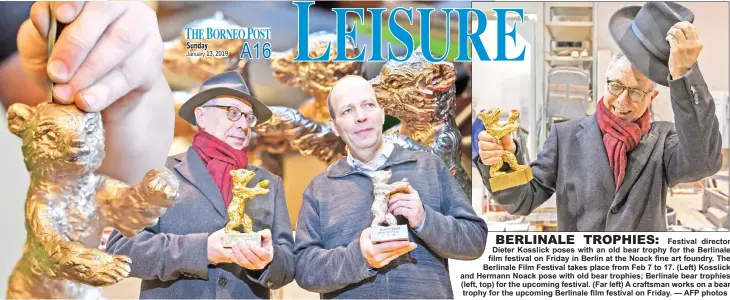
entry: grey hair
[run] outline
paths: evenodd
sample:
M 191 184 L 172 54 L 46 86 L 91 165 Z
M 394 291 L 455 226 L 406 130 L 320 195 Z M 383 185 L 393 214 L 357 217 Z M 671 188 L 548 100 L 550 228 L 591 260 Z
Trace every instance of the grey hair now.
M 620 51 L 613 55 L 613 56 L 611 61 L 608 66 L 608 69 L 610 69 L 613 65 L 616 62 L 620 59 L 625 56 L 623 52 L 622 54 Z M 651 82 L 652 83 L 651 88 L 652 91 L 656 89 L 657 85 L 656 82 L 653 81 L 647 77 Z
M 608 67 L 610 68 L 611 66 L 621 58 L 625 56 L 624 55 L 622 52 L 618 52 L 614 54 L 610 63 Z

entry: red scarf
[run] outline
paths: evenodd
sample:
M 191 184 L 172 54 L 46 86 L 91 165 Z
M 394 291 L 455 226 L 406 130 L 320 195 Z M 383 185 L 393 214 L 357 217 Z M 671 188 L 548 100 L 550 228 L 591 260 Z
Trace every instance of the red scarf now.
M 247 147 L 241 150 L 236 150 L 223 141 L 200 129 L 193 138 L 192 146 L 202 159 L 208 171 L 221 192 L 227 209 L 232 200 L 232 177 L 229 172 L 232 170 L 245 168 L 248 162 L 247 151 Z
M 616 186 L 616 191 L 618 191 L 625 177 L 625 171 L 627 164 L 627 153 L 634 149 L 638 144 L 642 136 L 648 132 L 650 120 L 649 109 L 639 118 L 633 122 L 626 121 L 616 116 L 607 109 L 603 102 L 603 97 L 597 105 L 596 116 L 599 127 L 603 135 L 603 141 L 608 157 L 609 163 L 614 175 Z

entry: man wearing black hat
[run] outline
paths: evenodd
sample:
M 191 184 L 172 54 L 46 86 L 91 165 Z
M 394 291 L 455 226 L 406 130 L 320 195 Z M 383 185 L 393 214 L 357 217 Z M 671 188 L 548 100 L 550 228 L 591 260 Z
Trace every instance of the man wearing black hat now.
M 170 157 L 166 165 L 181 179 L 179 202 L 162 216 L 154 227 L 147 228 L 133 238 L 127 238 L 115 231 L 111 234 L 107 247 L 108 252 L 130 256 L 132 262 L 130 276 L 142 278 L 140 298 L 269 298 L 269 289 L 278 289 L 294 280 L 293 236 L 281 178 L 267 171 L 248 164 L 247 151 L 252 129 L 256 124 L 268 120 L 272 114 L 268 107 L 250 95 L 244 79 L 237 72 L 227 72 L 209 78 L 201 85 L 200 92 L 187 101 L 179 111 L 181 117 L 200 129 L 193 139 L 193 144 L 187 152 Z M 269 193 L 257 196 L 246 203 L 246 213 L 252 220 L 254 230 L 262 235 L 261 248 L 241 242 L 230 248 L 223 248 L 224 227 L 228 221 L 227 207 L 232 201 L 232 183 L 230 171 L 243 168 L 254 171 L 256 175 L 249 183 L 250 188 L 265 180 L 269 180 Z
M 666 198 L 668 188 L 684 182 L 692 182 L 714 174 L 722 167 L 721 140 L 714 102 L 698 66 L 697 59 L 703 46 L 693 25 L 694 15 L 689 9 L 673 2 L 648 2 L 643 7 L 633 6 L 621 9 L 612 16 L 609 26 L 611 34 L 623 53 L 616 56 L 607 71 L 607 95 L 598 102 L 595 115 L 554 125 L 538 157 L 531 165 L 534 179 L 528 184 L 492 193 L 495 199 L 511 214 L 527 215 L 555 194 L 558 212 L 558 228 L 562 231 L 663 231 L 667 230 L 666 213 Z M 508 136 L 499 141 L 482 131 L 479 135 L 480 157 L 474 159 L 485 184 L 489 188 L 489 167 L 497 162 L 504 151 L 520 153 L 523 149 Z M 650 122 L 649 107 L 657 95 L 655 83 L 669 87 L 675 122 Z

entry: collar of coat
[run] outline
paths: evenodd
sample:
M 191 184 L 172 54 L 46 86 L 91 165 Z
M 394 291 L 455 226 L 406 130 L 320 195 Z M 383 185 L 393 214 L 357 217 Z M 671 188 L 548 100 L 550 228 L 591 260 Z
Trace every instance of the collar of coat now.
M 211 203 L 220 215 L 227 218 L 227 213 L 221 192 L 208 172 L 201 158 L 191 146 L 187 152 L 174 156 L 176 163 L 174 167 L 181 175 L 185 179 L 198 189 Z M 256 175 L 252 179 L 249 183 L 249 187 L 255 186 L 262 178 L 261 174 L 264 170 L 249 164 L 245 169 L 254 171 Z
M 398 144 L 395 144 L 392 152 L 384 164 L 377 168 L 377 170 L 383 170 L 389 167 L 412 162 L 416 162 L 417 158 L 412 151 L 408 151 Z M 326 175 L 331 178 L 345 177 L 354 173 L 362 173 L 347 162 L 346 158 L 343 157 L 329 167 L 326 172 Z

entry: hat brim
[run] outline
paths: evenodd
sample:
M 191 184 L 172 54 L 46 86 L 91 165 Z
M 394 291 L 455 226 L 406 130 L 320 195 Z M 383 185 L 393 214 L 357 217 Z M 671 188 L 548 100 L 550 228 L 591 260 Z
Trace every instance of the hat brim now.
M 609 22 L 609 29 L 611 36 L 625 56 L 631 63 L 635 67 L 645 76 L 656 83 L 664 86 L 668 86 L 669 69 L 667 63 L 662 61 L 646 50 L 639 39 L 631 29 L 631 24 L 641 8 L 640 6 L 630 6 L 619 9 L 611 18 Z
M 197 126 L 194 110 L 200 106 L 214 98 L 221 96 L 230 96 L 245 99 L 251 103 L 253 112 L 257 119 L 258 124 L 265 122 L 272 116 L 272 111 L 263 103 L 250 95 L 235 89 L 224 87 L 216 87 L 198 93 L 185 102 L 180 109 L 178 115 L 192 125 Z

